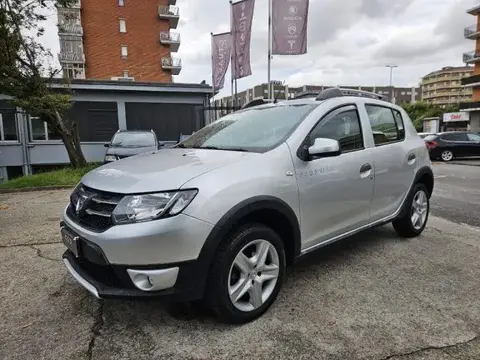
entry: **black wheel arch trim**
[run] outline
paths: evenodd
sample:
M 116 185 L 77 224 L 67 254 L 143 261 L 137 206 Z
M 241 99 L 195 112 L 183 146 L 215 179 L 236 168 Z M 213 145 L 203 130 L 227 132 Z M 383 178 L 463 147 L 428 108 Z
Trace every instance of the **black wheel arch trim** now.
M 301 245 L 300 225 L 297 217 L 294 211 L 287 203 L 280 199 L 273 196 L 256 196 L 245 200 L 230 209 L 216 224 L 208 236 L 197 260 L 204 274 L 201 278 L 196 280 L 203 282 L 199 286 L 205 287 L 206 280 L 214 257 L 221 243 L 239 220 L 258 210 L 266 209 L 278 211 L 281 214 L 288 220 L 292 229 L 294 245 L 294 259 L 300 255 Z
M 405 199 L 400 212 L 397 218 L 399 218 L 405 215 L 405 214 L 409 209 L 408 199 L 409 199 L 416 184 L 419 183 L 421 178 L 426 175 L 430 177 L 432 182 L 432 191 L 433 193 L 434 183 L 434 175 L 432 169 L 428 166 L 424 166 L 417 170 L 417 171 L 415 175 L 414 180 L 408 194 Z M 428 194 L 429 198 L 430 198 L 432 194 L 430 194 L 432 193 Z

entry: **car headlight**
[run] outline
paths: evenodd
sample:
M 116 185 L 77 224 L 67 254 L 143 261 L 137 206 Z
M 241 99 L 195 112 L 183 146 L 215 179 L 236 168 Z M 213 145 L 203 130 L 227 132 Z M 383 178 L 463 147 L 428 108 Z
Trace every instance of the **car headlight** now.
M 176 215 L 183 211 L 187 207 L 199 191 L 195 189 L 193 190 L 184 190 L 172 192 L 167 192 L 139 195 L 128 195 L 123 198 L 112 213 L 113 219 L 116 224 L 122 224 L 154 220 L 163 217 L 168 217 Z
M 117 161 L 117 157 L 114 155 L 106 155 L 104 160 L 106 161 L 104 162 L 112 162 Z

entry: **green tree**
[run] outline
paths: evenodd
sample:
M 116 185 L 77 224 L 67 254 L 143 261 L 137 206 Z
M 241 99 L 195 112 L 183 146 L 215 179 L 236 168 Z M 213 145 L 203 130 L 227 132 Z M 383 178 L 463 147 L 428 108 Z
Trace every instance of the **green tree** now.
M 459 111 L 459 105 L 448 105 L 443 108 L 437 105 L 424 102 L 417 102 L 415 103 L 405 103 L 400 106 L 405 110 L 412 120 L 415 127 L 417 131 L 421 131 L 423 127 L 423 121 L 425 118 L 436 117 L 442 117 L 444 113 L 453 112 Z
M 13 98 L 12 103 L 32 115 L 37 116 L 46 121 L 50 128 L 60 136 L 66 148 L 72 166 L 78 168 L 86 165 L 86 161 L 80 145 L 80 139 L 77 124 L 66 116 L 72 103 L 71 93 L 69 84 L 65 81 L 65 89 L 63 93 L 56 92 L 50 86 L 53 79 L 59 76 L 61 70 L 51 66 L 52 54 L 41 43 L 39 39 L 44 33 L 44 29 L 41 25 L 46 21 L 45 13 L 54 9 L 55 3 L 64 6 L 72 4 L 76 0 L 0 0 L 0 94 L 8 95 Z

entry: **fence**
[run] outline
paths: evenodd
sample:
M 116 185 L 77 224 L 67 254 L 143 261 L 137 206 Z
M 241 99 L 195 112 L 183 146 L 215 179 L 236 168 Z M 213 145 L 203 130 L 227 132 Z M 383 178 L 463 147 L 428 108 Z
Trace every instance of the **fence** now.
M 217 105 L 216 104 L 212 106 L 206 106 L 205 109 L 205 114 L 206 124 L 213 122 L 226 115 L 234 112 L 240 109 L 242 107 L 238 106 L 234 106 L 230 105 L 229 106 L 221 105 L 223 106 Z

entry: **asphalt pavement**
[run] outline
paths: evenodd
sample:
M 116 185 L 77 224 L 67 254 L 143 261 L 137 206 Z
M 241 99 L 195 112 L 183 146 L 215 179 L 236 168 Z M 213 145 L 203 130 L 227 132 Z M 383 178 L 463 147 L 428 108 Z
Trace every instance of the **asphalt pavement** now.
M 431 200 L 431 214 L 448 219 L 455 222 L 468 224 L 474 226 L 480 227 L 480 166 L 471 166 L 472 162 L 470 159 L 469 165 L 434 163 L 433 167 L 435 178 L 434 194 Z
M 426 229 L 420 237 L 407 240 L 398 237 L 389 225 L 365 232 L 311 254 L 288 271 L 283 289 L 271 309 L 257 321 L 241 326 L 222 325 L 205 309 L 187 304 L 165 304 L 159 301 L 96 300 L 69 275 L 60 259 L 64 248 L 59 237 L 59 217 L 68 199 L 69 191 L 49 191 L 15 194 L 0 194 L 0 347 L 0 359 L 13 360 L 62 359 L 146 359 L 202 360 L 233 359 L 416 360 L 480 360 L 480 227 L 469 226 L 477 224 L 479 196 L 476 186 L 479 182 L 480 167 L 435 164 L 436 187 L 432 200 L 432 212 Z

